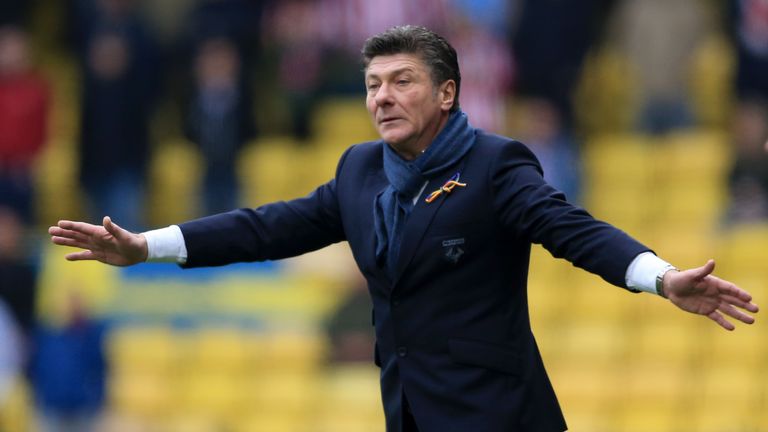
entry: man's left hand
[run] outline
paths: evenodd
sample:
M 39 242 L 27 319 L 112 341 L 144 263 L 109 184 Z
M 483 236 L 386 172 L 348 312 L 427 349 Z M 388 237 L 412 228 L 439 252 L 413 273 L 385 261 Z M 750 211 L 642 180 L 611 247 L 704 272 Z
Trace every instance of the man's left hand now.
M 735 326 L 723 316 L 729 316 L 747 324 L 751 324 L 756 320 L 751 316 L 745 313 L 742 309 L 752 313 L 758 312 L 758 306 L 752 303 L 752 296 L 734 284 L 712 275 L 715 265 L 714 260 L 709 260 L 704 266 L 697 268 L 681 271 L 670 271 L 665 274 L 663 280 L 663 289 L 668 299 L 679 308 L 689 312 L 706 316 L 727 330 L 734 330 Z

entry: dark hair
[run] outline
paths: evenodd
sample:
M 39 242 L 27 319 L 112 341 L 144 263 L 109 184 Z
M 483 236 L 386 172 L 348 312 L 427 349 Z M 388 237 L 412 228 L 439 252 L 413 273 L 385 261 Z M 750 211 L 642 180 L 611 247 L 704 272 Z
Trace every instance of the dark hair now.
M 430 69 L 432 81 L 436 86 L 448 80 L 454 80 L 456 84 L 456 91 L 453 105 L 450 111 L 455 113 L 459 108 L 459 98 L 461 79 L 456 50 L 442 37 L 423 26 L 405 25 L 391 28 L 382 33 L 373 36 L 366 40 L 361 51 L 363 63 L 366 69 L 374 57 L 385 55 L 391 55 L 404 53 L 418 55 L 421 59 Z

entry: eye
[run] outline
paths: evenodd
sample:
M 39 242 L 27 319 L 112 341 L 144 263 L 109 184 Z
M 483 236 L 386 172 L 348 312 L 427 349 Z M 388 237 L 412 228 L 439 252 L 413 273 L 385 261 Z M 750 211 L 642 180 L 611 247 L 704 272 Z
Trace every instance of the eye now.
M 401 79 L 397 81 L 398 86 L 399 85 L 402 86 L 406 85 L 410 83 L 410 81 L 406 79 Z
M 370 92 L 374 92 L 378 89 L 380 85 L 377 83 L 371 83 L 367 85 L 367 91 Z

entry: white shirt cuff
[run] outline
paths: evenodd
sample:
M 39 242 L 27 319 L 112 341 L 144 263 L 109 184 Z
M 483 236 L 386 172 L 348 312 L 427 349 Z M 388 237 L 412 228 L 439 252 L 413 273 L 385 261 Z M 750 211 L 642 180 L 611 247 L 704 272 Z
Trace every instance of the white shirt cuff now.
M 168 227 L 149 231 L 143 233 L 147 241 L 148 253 L 147 262 L 171 262 L 181 264 L 187 263 L 187 251 L 183 235 L 180 229 L 177 225 L 172 225 Z
M 656 278 L 658 274 L 670 265 L 670 264 L 655 255 L 651 252 L 643 252 L 636 257 L 630 264 L 627 270 L 625 278 L 627 286 L 631 289 L 657 294 L 656 287 Z

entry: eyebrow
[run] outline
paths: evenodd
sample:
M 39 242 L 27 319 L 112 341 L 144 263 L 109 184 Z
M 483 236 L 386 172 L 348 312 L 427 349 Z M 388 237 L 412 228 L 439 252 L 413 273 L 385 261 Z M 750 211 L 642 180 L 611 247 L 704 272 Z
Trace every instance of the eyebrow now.
M 389 75 L 394 76 L 396 76 L 405 72 L 415 72 L 414 68 L 410 66 L 406 66 L 401 68 L 393 70 Z M 376 79 L 380 79 L 380 76 L 377 74 L 370 74 L 366 73 L 365 80 L 372 78 Z

